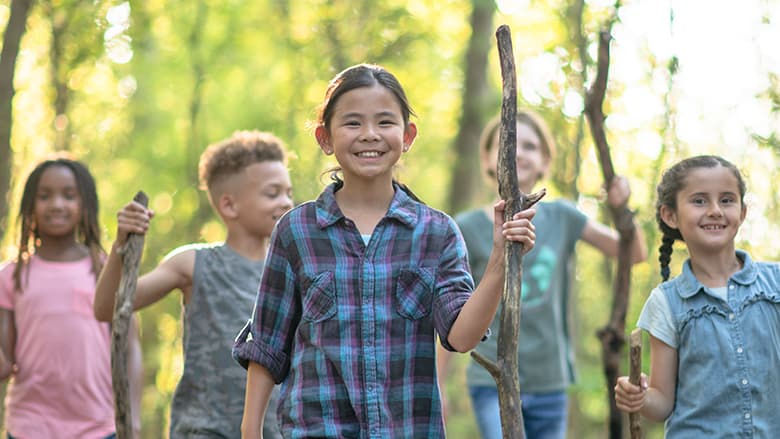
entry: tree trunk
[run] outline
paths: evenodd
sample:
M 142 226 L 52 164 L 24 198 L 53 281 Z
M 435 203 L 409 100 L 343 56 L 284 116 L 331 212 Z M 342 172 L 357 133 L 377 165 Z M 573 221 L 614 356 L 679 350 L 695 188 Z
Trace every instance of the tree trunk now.
M 11 138 L 13 119 L 13 110 L 12 103 L 15 92 L 14 85 L 15 65 L 20 46 L 21 40 L 26 28 L 26 22 L 33 0 L 12 0 L 10 4 L 10 13 L 6 29 L 3 38 L 3 45 L 0 54 L 0 241 L 5 233 L 8 213 L 10 182 L 12 165 Z
M 495 11 L 495 0 L 472 0 L 473 7 L 470 20 L 472 32 L 466 52 L 464 70 L 464 82 L 459 129 L 453 145 L 455 156 L 454 169 L 448 197 L 449 211 L 454 213 L 463 210 L 473 204 L 480 185 L 480 169 L 473 165 L 480 161 L 478 147 L 480 133 L 487 116 L 493 112 L 493 103 L 487 83 L 487 64 L 490 47 L 490 31 Z

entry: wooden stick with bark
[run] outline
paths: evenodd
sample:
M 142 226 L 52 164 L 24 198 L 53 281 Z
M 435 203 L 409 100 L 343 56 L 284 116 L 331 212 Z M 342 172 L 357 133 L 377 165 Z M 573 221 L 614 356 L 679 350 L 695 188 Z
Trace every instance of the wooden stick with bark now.
M 116 435 L 117 439 L 133 439 L 132 418 L 129 387 L 128 370 L 128 353 L 129 333 L 140 260 L 143 251 L 144 235 L 130 234 L 124 247 L 121 251 L 122 257 L 122 269 L 119 287 L 116 297 L 112 325 L 111 356 L 112 382 L 114 393 Z M 148 203 L 148 196 L 140 190 L 133 199 L 146 207 Z
M 622 416 L 616 405 L 614 397 L 614 388 L 618 375 L 622 356 L 621 352 L 625 342 L 625 322 L 629 296 L 632 259 L 631 252 L 633 241 L 636 237 L 634 219 L 634 213 L 624 205 L 617 207 L 609 206 L 613 222 L 619 234 L 619 242 L 617 262 L 617 275 L 613 288 L 613 299 L 610 319 L 607 325 L 599 330 L 597 334 L 601 341 L 605 375 L 610 407 L 609 418 L 609 438 L 617 439 L 622 437 Z M 606 137 L 604 122 L 603 104 L 606 92 L 610 57 L 609 48 L 611 37 L 609 31 L 601 31 L 599 37 L 597 75 L 592 86 L 587 95 L 585 111 L 597 150 L 605 185 L 610 185 L 615 177 L 615 174 Z
M 505 249 L 505 279 L 499 327 L 497 359 L 495 363 L 473 350 L 471 356 L 490 373 L 496 382 L 498 390 L 503 438 L 521 439 L 525 438 L 521 407 L 518 365 L 518 346 L 520 317 L 522 264 L 523 244 L 507 241 Z M 516 116 L 517 110 L 516 97 L 517 93 L 516 74 L 511 38 L 511 32 L 508 26 L 502 24 L 496 32 L 502 74 L 503 92 L 499 138 L 500 146 L 499 150 L 497 172 L 500 197 L 505 200 L 504 221 L 510 220 L 515 213 L 530 208 L 544 196 L 545 189 L 531 195 L 526 195 L 519 190 L 517 179 L 516 162 Z
M 636 328 L 631 332 L 629 344 L 630 348 L 630 367 L 629 382 L 635 385 L 640 385 L 642 352 L 642 328 Z M 629 413 L 630 439 L 642 439 L 640 417 L 639 413 Z

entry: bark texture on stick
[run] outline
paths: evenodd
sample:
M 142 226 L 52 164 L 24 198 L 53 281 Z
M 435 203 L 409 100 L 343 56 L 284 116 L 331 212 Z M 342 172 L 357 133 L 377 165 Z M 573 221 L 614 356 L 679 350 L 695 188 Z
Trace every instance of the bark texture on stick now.
M 630 368 L 629 381 L 635 385 L 640 385 L 642 350 L 642 328 L 635 328 L 631 333 L 629 342 L 630 350 Z M 629 413 L 630 435 L 631 439 L 642 439 L 640 417 L 639 413 Z
M 619 245 L 617 261 L 617 274 L 613 288 L 613 299 L 610 319 L 608 325 L 597 331 L 602 345 L 602 356 L 610 407 L 609 418 L 609 438 L 617 439 L 622 437 L 622 417 L 616 405 L 614 397 L 614 388 L 618 375 L 622 356 L 621 352 L 625 343 L 625 321 L 629 298 L 631 267 L 631 250 L 635 236 L 634 214 L 626 205 L 615 208 L 609 207 L 613 222 L 619 234 Z M 609 31 L 602 31 L 599 36 L 597 75 L 591 88 L 588 93 L 585 108 L 586 114 L 597 150 L 605 184 L 609 185 L 615 177 L 614 167 L 612 163 L 604 125 L 605 117 L 602 109 L 606 92 L 610 57 L 609 47 L 611 38 Z
M 129 333 L 140 260 L 143 251 L 144 235 L 131 234 L 128 238 L 122 253 L 122 269 L 119 287 L 116 297 L 112 325 L 111 356 L 112 380 L 114 395 L 116 433 L 117 439 L 129 439 L 133 438 L 132 412 L 130 398 L 128 371 L 128 351 Z M 149 199 L 144 192 L 139 191 L 133 199 L 146 207 Z
M 521 439 L 525 438 L 521 406 L 518 367 L 518 349 L 521 295 L 522 260 L 523 248 L 522 244 L 507 241 L 505 249 L 505 280 L 499 326 L 497 359 L 495 363 L 475 352 L 471 352 L 475 360 L 488 370 L 497 384 L 500 408 L 503 438 Z M 502 76 L 503 92 L 499 138 L 499 151 L 497 171 L 500 197 L 506 201 L 504 221 L 511 219 L 515 213 L 531 207 L 545 195 L 544 190 L 529 196 L 522 193 L 518 188 L 516 165 L 516 116 L 517 110 L 516 97 L 517 93 L 516 74 L 511 38 L 511 32 L 508 26 L 502 24 L 496 32 Z

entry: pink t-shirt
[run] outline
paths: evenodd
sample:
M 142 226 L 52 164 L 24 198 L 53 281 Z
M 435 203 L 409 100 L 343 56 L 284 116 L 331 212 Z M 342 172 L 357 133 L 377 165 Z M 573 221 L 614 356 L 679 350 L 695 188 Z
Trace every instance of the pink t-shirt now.
M 29 278 L 25 267 L 22 271 L 23 293 L 15 292 L 13 286 L 13 272 L 15 264 L 10 263 L 0 268 L 0 307 L 14 311 L 16 330 L 15 358 L 18 371 L 11 379 L 6 399 L 6 425 L 9 433 L 18 439 L 37 438 L 104 438 L 115 431 L 111 377 L 109 324 L 96 321 L 92 309 L 95 290 L 95 279 L 89 258 L 73 262 L 50 262 L 34 256 L 30 259 Z

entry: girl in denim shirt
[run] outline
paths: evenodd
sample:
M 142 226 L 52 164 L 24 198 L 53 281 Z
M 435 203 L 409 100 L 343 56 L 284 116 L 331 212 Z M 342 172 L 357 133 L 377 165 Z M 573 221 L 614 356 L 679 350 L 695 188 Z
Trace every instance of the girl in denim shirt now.
M 504 279 L 504 240 L 518 241 L 529 251 L 534 245 L 533 209 L 515 214 L 511 221 L 503 222 L 503 201 L 494 205 L 494 249 L 485 274 L 476 290 L 469 272 L 465 245 L 454 221 L 447 215 L 425 205 L 392 177 L 396 163 L 411 147 L 418 130 L 409 119 L 412 112 L 402 88 L 394 76 L 379 66 L 360 64 L 339 73 L 329 84 L 314 135 L 325 155 L 336 155 L 340 175 L 315 201 L 304 203 L 284 215 L 274 229 L 252 319 L 237 339 L 233 356 L 249 369 L 242 430 L 243 438 L 258 438 L 273 382 L 282 383 L 277 417 L 284 437 L 372 438 L 445 436 L 435 369 L 436 334 L 447 349 L 464 352 L 473 348 L 486 332 L 500 300 Z
M 726 437 L 731 438 L 776 438 L 780 433 L 780 383 L 777 367 L 780 363 L 780 269 L 779 265 L 752 261 L 748 254 L 735 248 L 734 239 L 746 215 L 744 202 L 745 184 L 737 168 L 725 159 L 713 156 L 699 156 L 683 160 L 665 172 L 657 189 L 656 217 L 663 235 L 659 258 L 664 282 L 652 291 L 640 315 L 638 326 L 650 332 L 651 354 L 650 378 L 642 376 L 640 386 L 631 385 L 626 377 L 619 378 L 615 388 L 616 405 L 625 412 L 638 412 L 653 421 L 665 421 L 666 437 L 677 438 Z M 685 241 L 689 254 L 681 275 L 669 281 L 669 262 L 674 240 Z

